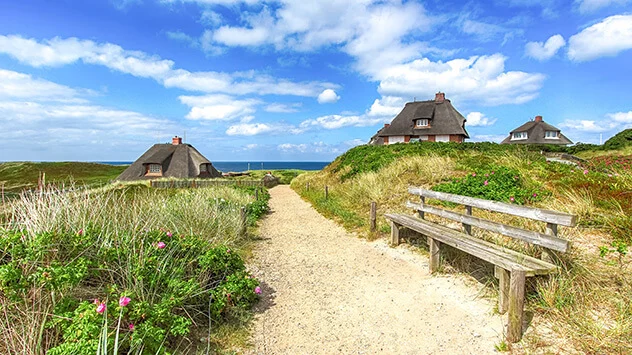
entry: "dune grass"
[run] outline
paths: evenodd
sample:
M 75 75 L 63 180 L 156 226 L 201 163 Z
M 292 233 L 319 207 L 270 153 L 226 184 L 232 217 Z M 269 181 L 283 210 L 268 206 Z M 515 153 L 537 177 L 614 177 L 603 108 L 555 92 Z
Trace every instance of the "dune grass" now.
M 577 167 L 548 162 L 537 152 L 516 148 L 495 147 L 484 144 L 474 149 L 458 146 L 421 143 L 378 147 L 360 147 L 345 153 L 322 171 L 300 175 L 291 183 L 293 188 L 325 215 L 336 219 L 349 229 L 367 238 L 387 237 L 390 227 L 382 215 L 387 212 L 411 213 L 403 205 L 410 197 L 406 189 L 411 185 L 432 188 L 447 184 L 455 185 L 480 198 L 487 188 L 494 189 L 491 176 L 489 185 L 471 188 L 472 181 L 501 167 L 516 174 L 515 187 L 528 192 L 537 191 L 537 197 L 521 202 L 534 206 L 579 215 L 579 226 L 574 228 L 560 228 L 560 236 L 573 242 L 571 252 L 559 256 L 557 263 L 562 269 L 558 275 L 530 279 L 527 310 L 535 313 L 534 324 L 525 335 L 523 342 L 510 346 L 517 353 L 558 353 L 563 347 L 590 354 L 623 354 L 632 352 L 632 281 L 629 276 L 630 257 L 627 253 L 627 246 L 632 245 L 632 173 L 625 158 L 614 158 L 607 168 L 602 161 L 588 161 L 585 166 Z M 446 247 L 442 254 L 442 271 L 470 274 L 488 284 L 493 292 L 497 292 L 497 282 L 489 265 L 456 250 Z M 526 244 L 473 229 L 476 235 L 534 256 L 539 256 L 540 250 Z M 475 210 L 477 216 L 536 230 L 545 231 L 542 223 Z M 378 233 L 372 234 L 369 230 L 368 221 L 370 201 L 378 202 Z M 508 203 L 510 196 L 501 190 L 489 195 Z M 324 185 L 329 188 L 329 199 L 324 203 Z M 539 329 L 551 329 L 554 335 L 541 333 Z M 439 218 L 429 217 L 441 223 L 447 223 Z M 422 241 L 421 250 L 428 248 Z

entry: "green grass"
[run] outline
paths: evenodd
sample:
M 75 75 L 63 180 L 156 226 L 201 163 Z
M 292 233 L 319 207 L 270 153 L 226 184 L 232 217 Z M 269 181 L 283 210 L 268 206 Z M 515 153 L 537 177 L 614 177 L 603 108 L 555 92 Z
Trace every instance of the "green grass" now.
M 235 177 L 231 179 L 244 180 L 259 180 L 263 178 L 268 172 L 271 172 L 273 176 L 280 178 L 280 184 L 284 184 L 287 185 L 291 183 L 291 181 L 299 175 L 308 171 L 304 170 L 290 169 L 284 170 L 250 170 L 250 176 L 245 176 Z
M 125 170 L 128 166 L 117 166 L 95 163 L 73 162 L 43 162 L 39 163 L 31 162 L 8 162 L 4 163 L 0 163 L 0 183 L 5 183 L 5 191 L 10 192 L 19 192 L 25 189 L 37 188 L 39 174 L 44 172 L 47 183 L 68 183 L 72 181 L 81 185 L 96 185 L 106 183 L 114 179 Z

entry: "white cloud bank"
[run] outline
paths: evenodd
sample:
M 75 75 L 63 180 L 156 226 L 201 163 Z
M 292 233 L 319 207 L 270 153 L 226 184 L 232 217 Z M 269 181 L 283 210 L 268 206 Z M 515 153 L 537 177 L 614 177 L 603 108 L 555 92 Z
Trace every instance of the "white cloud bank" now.
M 629 0 L 575 0 L 579 4 L 578 9 L 580 13 L 591 13 L 603 8 L 614 5 L 624 5 L 630 2 Z
M 467 126 L 476 127 L 481 127 L 490 126 L 494 124 L 497 120 L 485 116 L 483 113 L 479 112 L 470 112 L 466 117 L 467 122 L 466 124 Z
M 623 51 L 632 49 L 632 15 L 616 15 L 607 18 L 602 21 L 583 30 L 577 34 L 570 37 L 569 42 L 568 56 L 571 60 L 580 62 L 592 60 L 606 56 L 614 56 Z
M 562 36 L 558 34 L 552 36 L 545 42 L 530 42 L 526 44 L 525 49 L 525 54 L 530 57 L 542 61 L 547 60 L 553 57 L 558 51 L 558 50 L 566 45 L 566 42 Z

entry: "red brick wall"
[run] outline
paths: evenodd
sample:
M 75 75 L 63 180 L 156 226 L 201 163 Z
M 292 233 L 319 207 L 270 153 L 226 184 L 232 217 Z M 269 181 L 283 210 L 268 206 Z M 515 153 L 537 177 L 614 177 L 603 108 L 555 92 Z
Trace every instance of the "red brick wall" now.
M 435 135 L 429 135 L 428 137 L 428 141 L 433 142 L 435 142 Z
M 405 136 L 404 141 L 405 143 L 409 143 L 410 141 L 410 136 Z
M 387 136 L 385 137 L 384 138 L 384 143 L 385 145 L 389 144 L 389 137 Z
M 450 142 L 455 142 L 462 143 L 463 141 L 463 136 L 461 135 L 450 135 Z

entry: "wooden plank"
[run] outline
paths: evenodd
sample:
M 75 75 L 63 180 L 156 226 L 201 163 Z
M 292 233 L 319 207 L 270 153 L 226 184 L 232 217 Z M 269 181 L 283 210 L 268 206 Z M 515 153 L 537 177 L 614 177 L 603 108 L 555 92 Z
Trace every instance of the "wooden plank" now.
M 525 286 L 525 272 L 522 270 L 512 270 L 510 277 L 509 295 L 508 314 L 507 337 L 507 342 L 514 343 L 519 341 L 522 337 L 522 331 Z
M 472 235 L 471 230 L 471 225 L 462 222 L 462 225 L 466 234 L 471 235 Z M 466 211 L 466 215 L 471 216 L 472 216 L 472 206 L 465 206 Z
M 430 273 L 433 273 L 438 269 L 440 261 L 440 242 L 428 236 L 427 240 L 429 247 L 429 269 Z
M 506 313 L 508 308 L 509 295 L 510 277 L 510 272 L 497 266 L 495 266 L 495 272 L 496 276 L 499 280 L 499 290 L 498 311 L 501 315 Z
M 483 209 L 532 219 L 571 227 L 575 226 L 577 221 L 577 216 L 555 211 L 522 206 L 477 198 L 433 191 L 415 187 L 409 187 L 408 191 L 412 194 L 440 200 Z
M 511 226 L 477 217 L 462 214 L 427 205 L 422 206 L 411 202 L 407 202 L 407 207 L 437 215 L 441 217 L 463 223 L 465 225 L 471 225 L 514 238 L 519 239 L 532 244 L 559 251 L 566 252 L 569 247 L 569 242 L 563 239 L 533 231 Z
M 397 224 L 393 221 L 391 221 L 391 244 L 395 246 L 399 245 L 400 241 L 399 230 L 399 225 Z
M 424 219 L 425 216 L 423 211 L 419 211 L 418 209 L 418 215 L 420 219 Z M 420 196 L 420 203 L 423 207 L 425 204 L 425 198 L 424 196 Z
M 373 234 L 376 230 L 376 202 L 372 201 L 370 205 L 370 230 Z
M 386 214 L 385 217 L 399 224 L 424 235 L 432 237 L 441 242 L 456 248 L 493 264 L 509 270 L 514 269 L 522 269 L 527 272 L 527 276 L 542 275 L 549 274 L 557 270 L 556 266 L 538 259 L 522 254 L 510 249 L 502 247 L 492 243 L 472 237 L 458 231 L 424 220 L 420 220 L 414 217 L 396 214 Z

